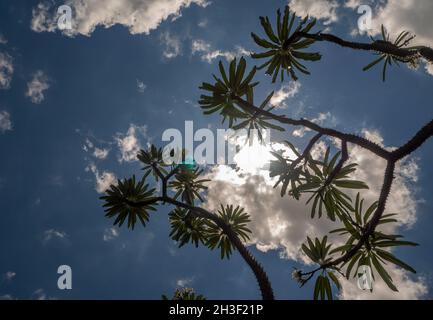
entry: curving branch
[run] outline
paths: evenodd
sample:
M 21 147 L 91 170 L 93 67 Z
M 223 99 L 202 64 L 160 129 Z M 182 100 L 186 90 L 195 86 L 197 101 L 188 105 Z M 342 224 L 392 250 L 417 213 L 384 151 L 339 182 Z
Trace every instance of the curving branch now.
M 410 139 L 407 143 L 392 152 L 391 153 L 391 159 L 399 160 L 407 156 L 412 153 L 424 144 L 429 138 L 433 136 L 433 120 L 432 120 L 420 130 L 416 133 L 414 137 Z
M 304 38 L 312 39 L 316 41 L 324 41 L 336 44 L 342 47 L 354 49 L 358 50 L 373 51 L 398 57 L 402 59 L 409 60 L 417 56 L 422 57 L 433 64 L 433 49 L 426 46 L 419 46 L 412 48 L 401 48 L 389 42 L 380 40 L 369 43 L 363 43 L 347 41 L 334 35 L 323 33 L 312 34 L 304 32 L 295 32 L 287 41 L 284 45 L 288 46 L 293 41 L 297 39 Z
M 368 150 L 382 158 L 387 159 L 390 157 L 390 152 L 379 145 L 365 138 L 351 134 L 344 133 L 333 129 L 322 127 L 311 121 L 304 119 L 295 119 L 289 118 L 283 115 L 277 115 L 271 112 L 259 108 L 237 96 L 233 96 L 232 99 L 245 111 L 252 114 L 257 112 L 281 123 L 294 126 L 302 126 L 327 136 L 337 138 L 343 141 L 350 142 Z
M 215 214 L 203 208 L 194 206 L 194 205 L 181 202 L 167 195 L 167 184 L 169 179 L 174 175 L 177 170 L 177 167 L 173 169 L 170 173 L 165 176 L 163 175 L 156 165 L 152 166 L 162 181 L 162 196 L 149 199 L 151 200 L 135 202 L 125 198 L 122 200 L 131 207 L 142 207 L 160 202 L 163 203 L 168 203 L 181 208 L 189 210 L 193 217 L 203 218 L 211 221 L 221 228 L 239 252 L 242 257 L 249 266 L 253 272 L 259 285 L 259 286 L 263 300 L 274 300 L 274 296 L 272 286 L 264 269 L 258 261 L 254 257 L 242 242 L 237 235 L 232 229 L 231 226 Z

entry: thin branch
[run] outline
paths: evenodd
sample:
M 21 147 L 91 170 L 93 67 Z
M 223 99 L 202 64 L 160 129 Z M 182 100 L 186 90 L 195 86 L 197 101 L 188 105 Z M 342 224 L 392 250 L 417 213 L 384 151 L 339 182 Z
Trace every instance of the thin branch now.
M 271 112 L 261 109 L 246 101 L 240 97 L 236 96 L 232 96 L 233 100 L 235 100 L 238 105 L 247 112 L 252 113 L 259 112 L 264 115 L 283 124 L 286 124 L 296 126 L 301 126 L 305 127 L 322 134 L 328 136 L 340 139 L 357 145 L 368 150 L 382 158 L 386 159 L 390 158 L 390 152 L 384 148 L 373 142 L 365 138 L 351 134 L 343 133 L 334 129 L 326 128 L 322 127 L 315 123 L 311 121 L 304 119 L 295 119 L 289 118 L 283 115 L 276 115 Z
M 164 176 L 160 170 L 159 171 L 158 164 L 154 162 L 155 163 L 150 164 L 152 165 L 152 167 L 157 174 L 158 177 L 162 180 L 164 180 Z
M 419 130 L 414 137 L 401 147 L 393 151 L 389 151 L 385 148 L 365 138 L 351 134 L 344 133 L 333 129 L 322 127 L 311 121 L 304 119 L 295 119 L 289 118 L 283 115 L 277 115 L 259 108 L 237 96 L 232 97 L 241 108 L 250 113 L 260 112 L 268 117 L 281 123 L 296 126 L 302 126 L 327 136 L 333 137 L 359 146 L 370 151 L 380 157 L 386 160 L 397 161 L 412 153 L 424 144 L 429 138 L 433 136 L 433 120 L 432 120 L 420 130 Z
M 294 168 L 303 160 L 310 160 L 310 154 L 312 149 L 317 142 L 323 135 L 320 133 L 318 133 L 310 140 L 307 146 L 304 150 L 301 156 L 294 161 L 293 162 L 291 165 L 292 168 Z
M 303 32 L 298 32 L 293 34 L 291 38 L 289 38 L 287 42 L 292 41 L 296 38 L 305 38 L 312 39 L 318 41 L 324 41 L 333 43 L 346 48 L 349 48 L 358 50 L 373 51 L 398 57 L 402 59 L 409 60 L 418 55 L 424 58 L 429 62 L 433 62 L 433 49 L 429 47 L 425 46 L 418 46 L 414 48 L 400 48 L 392 43 L 385 41 L 375 41 L 371 43 L 366 43 L 350 42 L 331 34 L 321 33 L 315 34 L 311 34 Z
M 328 177 L 324 184 L 323 188 L 327 187 L 328 186 L 332 183 L 335 178 L 339 173 L 343 167 L 344 163 L 348 160 L 349 156 L 348 155 L 347 143 L 344 139 L 342 142 L 342 155 L 340 161 Z

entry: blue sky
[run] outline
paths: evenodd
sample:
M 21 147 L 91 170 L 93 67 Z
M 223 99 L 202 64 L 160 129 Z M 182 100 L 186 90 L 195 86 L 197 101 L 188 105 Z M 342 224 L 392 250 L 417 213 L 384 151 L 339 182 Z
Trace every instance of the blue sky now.
M 89 12 L 76 16 L 78 28 L 72 36 L 50 31 L 50 17 L 63 2 L 18 1 L 6 0 L 0 3 L 0 55 L 13 67 L 5 75 L 7 80 L 0 89 L 0 114 L 3 120 L 0 132 L 0 296 L 22 299 L 39 298 L 80 299 L 159 299 L 161 294 L 171 294 L 178 285 L 191 286 L 209 298 L 248 299 L 260 298 L 254 276 L 236 253 L 229 261 L 221 261 L 217 252 L 187 246 L 180 249 L 169 238 L 168 207 L 160 207 L 146 228 L 111 230 L 112 221 L 105 219 L 97 190 L 113 177 L 121 178 L 140 173 L 140 163 L 129 160 L 135 149 L 150 142 L 163 146 L 160 135 L 168 128 L 178 128 L 183 131 L 184 121 L 193 120 L 195 128 L 223 128 L 217 116 L 204 117 L 197 105 L 200 82 L 210 81 L 218 60 L 257 49 L 249 35 L 252 31 L 261 33 L 258 17 L 263 14 L 273 18 L 276 9 L 284 6 L 287 1 L 218 0 L 208 4 L 204 1 L 163 1 L 160 8 L 152 1 L 142 1 L 137 23 L 119 18 L 113 26 L 108 22 L 113 5 L 101 6 L 92 17 Z M 432 117 L 433 79 L 422 66 L 416 71 L 403 67 L 390 69 L 387 82 L 382 84 L 379 68 L 364 74 L 361 68 L 374 59 L 372 53 L 356 52 L 321 43 L 313 45 L 324 55 L 320 62 L 308 64 L 312 75 L 300 78 L 298 86 L 288 83 L 271 85 L 269 78 L 260 74 L 257 78 L 261 83 L 257 94 L 264 98 L 270 90 L 291 91 L 292 97 L 281 96 L 285 107 L 278 110 L 288 116 L 314 118 L 323 115 L 322 124 L 358 134 L 369 134 L 375 139 L 383 138 L 386 146 L 399 146 Z M 420 243 L 420 247 L 398 250 L 398 255 L 417 269 L 418 275 L 410 276 L 396 272 L 403 298 L 431 298 L 433 279 L 432 193 L 433 155 L 430 141 L 411 158 L 402 170 L 393 205 L 403 213 L 401 232 L 409 239 Z M 270 230 L 260 230 L 256 223 L 253 230 L 263 231 L 254 244 L 276 245 L 274 250 L 258 250 L 254 245 L 250 248 L 268 272 L 278 299 L 303 299 L 312 297 L 311 285 L 299 289 L 291 277 L 292 267 L 303 265 L 292 249 L 299 241 L 286 234 L 270 236 Z M 327 14 L 315 13 L 331 32 L 350 39 L 358 18 L 356 10 L 338 1 Z M 73 272 L 73 290 L 57 290 L 57 267 L 63 264 L 71 265 Z M 373 185 L 381 178 L 375 173 L 376 160 L 356 150 L 366 165 L 364 171 Z M 309 136 L 295 137 L 289 127 L 286 136 L 276 135 L 273 140 L 289 139 L 301 148 Z M 382 8 L 374 7 L 378 15 L 395 27 L 392 17 L 383 16 L 395 3 L 390 1 Z M 410 16 L 412 11 L 433 8 L 427 2 L 421 1 L 400 15 Z M 223 192 L 213 188 L 209 202 L 217 203 Z M 416 23 L 407 17 L 407 27 L 418 31 Z M 421 31 L 420 40 L 433 39 L 427 31 Z M 119 11 L 127 18 L 129 0 Z M 226 181 L 227 190 L 248 190 L 232 186 Z M 293 8 L 304 9 L 299 1 L 292 1 Z M 85 24 L 92 19 L 97 27 L 93 30 Z M 357 295 L 347 289 L 345 298 L 353 298 Z M 386 290 L 379 291 L 379 297 L 388 297 Z M 272 212 L 264 212 L 264 216 L 272 221 Z M 174 15 L 167 16 L 161 13 L 164 8 Z M 355 36 L 357 40 L 368 41 L 365 36 Z

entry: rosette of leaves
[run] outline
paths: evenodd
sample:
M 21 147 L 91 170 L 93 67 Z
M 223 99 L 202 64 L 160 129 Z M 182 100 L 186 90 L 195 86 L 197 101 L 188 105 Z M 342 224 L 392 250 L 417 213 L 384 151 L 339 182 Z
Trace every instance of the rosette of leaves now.
M 160 177 L 157 173 L 157 169 L 163 174 L 167 174 L 167 171 L 163 168 L 168 166 L 163 162 L 163 148 L 158 148 L 152 144 L 147 151 L 141 149 L 137 156 L 138 160 L 142 162 L 142 163 L 146 165 L 142 168 L 145 172 L 144 175 L 146 176 L 151 173 L 152 173 L 157 182 Z
M 266 116 L 265 116 L 258 111 L 253 114 L 245 114 L 244 119 L 246 119 L 231 128 L 235 130 L 247 129 L 247 139 L 250 139 L 252 130 L 256 130 L 259 141 L 263 141 L 262 130 L 272 129 L 280 131 L 286 131 L 281 127 L 276 125 L 269 122 L 272 119 Z M 275 92 L 271 92 L 264 101 L 260 104 L 259 109 L 264 110 L 268 112 L 272 111 L 275 107 L 273 106 L 267 107 L 274 93 Z M 253 88 L 250 88 L 247 93 L 247 102 L 254 106 L 254 99 Z
M 203 171 L 197 167 L 194 169 L 189 169 L 179 170 L 175 175 L 175 180 L 170 182 L 169 186 L 176 192 L 174 196 L 175 199 L 181 198 L 182 201 L 192 205 L 196 199 L 199 199 L 202 203 L 204 200 L 200 193 L 209 189 L 203 184 L 210 181 L 209 179 L 199 179 L 199 178 Z
M 351 197 L 341 190 L 344 189 L 368 189 L 368 187 L 364 182 L 350 179 L 350 174 L 356 170 L 357 164 L 354 163 L 344 166 L 336 174 L 334 171 L 338 164 L 342 152 L 337 152 L 330 160 L 330 148 L 328 148 L 322 161 L 312 159 L 310 155 L 303 157 L 290 142 L 285 142 L 297 156 L 296 160 L 288 159 L 275 152 L 271 153 L 278 159 L 271 162 L 270 171 L 270 177 L 280 176 L 273 188 L 275 188 L 281 184 L 281 196 L 287 194 L 299 200 L 302 194 L 311 194 L 306 204 L 312 203 L 311 212 L 311 217 L 315 219 L 316 215 L 321 218 L 324 212 L 330 220 L 335 221 L 337 217 L 341 219 L 345 217 L 347 211 L 353 210 Z M 305 160 L 303 162 L 299 161 L 301 159 Z
M 246 69 L 246 60 L 242 57 L 237 64 L 236 57 L 232 60 L 229 66 L 228 75 L 221 60 L 219 63 L 220 78 L 213 75 L 215 82 L 214 84 L 204 82 L 200 87 L 200 89 L 210 92 L 210 95 L 201 95 L 199 103 L 204 112 L 205 116 L 211 114 L 218 112 L 223 116 L 223 124 L 227 118 L 228 119 L 230 129 L 239 118 L 245 118 L 246 114 L 238 107 L 236 105 L 233 99 L 234 96 L 241 97 L 245 96 L 250 88 L 255 86 L 259 83 L 252 83 L 252 81 L 256 72 L 256 66 L 244 78 Z
M 347 211 L 353 211 L 352 201 L 350 196 L 346 194 L 343 190 L 358 189 L 370 189 L 364 182 L 356 180 L 350 178 L 350 175 L 356 170 L 357 164 L 354 163 L 343 166 L 337 173 L 333 172 L 336 168 L 342 152 L 338 152 L 330 159 L 330 148 L 328 148 L 323 161 L 308 161 L 308 173 L 304 184 L 299 185 L 296 189 L 290 191 L 290 193 L 298 196 L 303 193 L 312 194 L 307 201 L 307 204 L 312 203 L 311 212 L 311 217 L 314 218 L 317 214 L 320 219 L 324 212 L 330 220 L 335 221 L 337 216 L 340 220 L 345 218 Z
M 153 196 L 156 189 L 149 189 L 149 185 L 145 183 L 144 177 L 141 181 L 137 182 L 134 175 L 132 178 L 122 180 L 119 180 L 117 186 L 113 185 L 106 191 L 106 195 L 100 198 L 105 202 L 103 206 L 106 212 L 105 216 L 108 218 L 115 218 L 113 225 L 118 225 L 120 228 L 127 219 L 128 228 L 133 229 L 138 219 L 144 227 L 149 218 L 149 211 L 154 211 L 156 210 L 154 206 L 155 202 Z
M 192 288 L 183 288 L 179 289 L 176 289 L 172 299 L 171 300 L 205 300 L 207 299 L 202 295 L 197 295 Z M 169 300 L 167 296 L 166 295 L 162 295 L 162 300 Z
M 231 205 L 224 206 L 222 204 L 217 213 L 219 217 L 223 220 L 238 237 L 244 241 L 248 241 L 250 238 L 251 230 L 246 226 L 250 221 L 249 215 L 240 206 L 234 207 Z M 235 248 L 228 236 L 226 230 L 224 230 L 214 222 L 207 220 L 206 223 L 208 228 L 207 235 L 207 241 L 206 245 L 212 250 L 216 248 L 220 248 L 220 254 L 221 260 L 225 258 L 229 259 Z
M 276 29 L 273 28 L 268 17 L 260 17 L 261 24 L 266 34 L 267 39 L 261 38 L 253 32 L 251 35 L 256 44 L 268 51 L 260 53 L 255 53 L 250 56 L 255 59 L 269 58 L 266 62 L 257 68 L 260 69 L 267 67 L 266 74 L 272 76 L 272 82 L 275 83 L 279 74 L 283 82 L 285 73 L 295 81 L 298 79 L 295 69 L 305 74 L 310 74 L 306 66 L 301 63 L 301 61 L 317 61 L 321 59 L 320 53 L 316 52 L 307 52 L 303 51 L 311 46 L 316 41 L 312 39 L 305 39 L 297 35 L 300 33 L 307 33 L 316 25 L 316 19 L 309 20 L 308 16 L 301 20 L 295 29 L 294 25 L 297 14 L 293 13 L 290 18 L 290 10 L 287 5 L 282 19 L 280 10 L 277 11 Z
M 363 68 L 363 71 L 367 71 L 381 62 L 384 61 L 382 72 L 382 79 L 384 83 L 386 80 L 386 75 L 387 67 L 392 65 L 393 63 L 399 66 L 399 62 L 404 63 L 411 63 L 416 64 L 417 57 L 415 56 L 408 58 L 402 58 L 391 54 L 377 53 L 381 56 Z M 415 38 L 415 36 L 406 31 L 402 31 L 396 39 L 393 44 L 395 47 L 400 48 L 407 47 L 411 41 Z M 391 43 L 390 36 L 383 25 L 381 27 L 381 32 L 382 40 L 376 41 L 378 42 Z M 417 49 L 417 47 L 410 47 L 409 49 Z M 372 38 L 374 42 L 375 40 Z
M 176 209 L 170 212 L 169 217 L 171 228 L 170 237 L 179 244 L 179 248 L 190 242 L 198 247 L 199 243 L 205 244 L 206 240 L 206 236 L 207 228 L 205 222 L 203 218 L 195 217 L 191 215 L 189 210 L 184 209 L 180 208 L 176 208 Z
M 390 263 L 414 273 L 417 273 L 413 268 L 393 255 L 390 251 L 391 248 L 401 246 L 417 246 L 417 243 L 401 240 L 402 236 L 386 234 L 376 230 L 370 235 L 365 244 L 350 260 L 344 264 L 347 265 L 346 272 L 346 277 L 349 279 L 351 275 L 356 276 L 356 271 L 362 265 L 366 265 L 370 267 L 372 271 L 375 270 L 392 291 L 398 291 L 390 275 L 386 270 L 386 265 Z M 350 219 L 343 220 L 344 227 L 331 231 L 331 233 L 337 233 L 341 236 L 347 235 L 348 238 L 345 244 L 331 251 L 330 254 L 338 253 L 345 254 L 355 246 L 355 242 L 359 241 L 363 235 L 364 230 L 368 227 L 369 220 L 377 209 L 378 203 L 374 202 L 368 207 L 364 207 L 364 199 L 361 199 L 359 192 L 355 202 L 354 210 Z M 378 226 L 398 222 L 395 218 L 396 214 L 384 214 L 379 221 Z M 355 265 L 357 266 L 354 270 Z
M 329 252 L 332 245 L 327 243 L 327 236 L 324 236 L 321 241 L 316 237 L 314 242 L 307 236 L 307 244 L 302 244 L 302 249 L 305 254 L 315 263 L 320 264 L 318 265 L 323 265 L 332 260 L 328 255 Z
M 317 238 L 313 241 L 307 236 L 307 243 L 302 245 L 302 250 L 313 262 L 318 264 L 321 266 L 331 261 L 330 254 L 330 250 L 332 245 L 327 243 L 327 235 L 320 240 Z M 333 299 L 332 288 L 331 283 L 334 283 L 335 287 L 340 291 L 341 285 L 336 275 L 331 270 L 327 269 L 323 269 L 320 275 L 316 279 L 314 291 L 314 299 L 316 300 L 320 298 L 322 300 L 326 299 L 331 300 Z M 304 284 L 305 280 L 300 277 Z

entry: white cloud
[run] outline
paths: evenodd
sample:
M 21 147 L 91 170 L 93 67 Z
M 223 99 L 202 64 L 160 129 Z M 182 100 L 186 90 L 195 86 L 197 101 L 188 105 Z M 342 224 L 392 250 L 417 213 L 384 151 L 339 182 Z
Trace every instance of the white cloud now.
M 425 68 L 428 74 L 429 73 L 431 75 L 433 75 L 433 63 L 427 63 L 425 66 Z
M 137 91 L 140 93 L 144 93 L 144 91 L 145 91 L 147 87 L 145 83 L 142 81 L 137 79 L 136 82 L 137 87 Z
M 126 134 L 118 133 L 115 138 L 117 144 L 121 153 L 119 159 L 119 163 L 124 161 L 128 162 L 137 161 L 137 155 L 141 148 L 141 144 L 138 136 L 146 137 L 147 126 L 138 126 L 131 124 Z
M 362 3 L 361 4 L 361 0 L 347 0 L 345 4 L 343 5 L 348 8 L 355 9 L 359 7 Z
M 433 28 L 425 27 L 430 25 L 433 18 L 433 2 L 430 0 L 389 0 L 381 5 L 376 12 L 373 22 L 373 26 L 377 34 L 379 33 L 381 24 L 385 26 L 392 36 L 396 37 L 401 31 L 410 31 L 416 35 L 415 43 L 430 46 L 433 44 Z
M 14 70 L 12 57 L 6 53 L 0 52 L 0 89 L 9 89 L 12 78 L 12 77 Z
M 93 148 L 92 156 L 100 160 L 104 160 L 108 157 L 110 150 L 110 149 L 105 148 L 101 147 L 101 148 L 95 146 L 95 144 L 87 138 L 86 138 L 85 142 L 83 146 L 83 150 L 86 152 L 91 152 Z
M 36 104 L 40 104 L 45 98 L 44 91 L 45 91 L 50 88 L 49 80 L 47 76 L 43 71 L 39 70 L 33 74 L 32 79 L 27 85 L 27 90 L 25 95 L 30 98 L 31 102 Z
M 233 60 L 236 57 L 245 56 L 249 56 L 250 52 L 240 46 L 236 46 L 235 50 L 231 51 L 213 50 L 211 45 L 207 42 L 203 40 L 199 39 L 192 40 L 192 45 L 191 49 L 193 55 L 199 54 L 202 60 L 211 63 L 216 59 L 222 57 L 229 61 Z
M 333 0 L 290 0 L 289 3 L 290 8 L 300 17 L 304 17 L 308 15 L 311 17 L 314 17 L 318 19 L 325 20 L 322 22 L 326 25 L 337 21 L 338 17 L 336 11 L 339 6 L 338 2 Z
M 294 97 L 299 91 L 301 87 L 301 85 L 299 81 L 292 81 L 288 84 L 282 85 L 282 87 L 277 91 L 275 91 L 273 96 L 270 101 L 270 104 L 278 108 L 282 109 L 287 108 L 287 100 Z
M 48 2 L 39 3 L 34 9 L 33 7 L 32 11 L 31 30 L 38 32 L 54 32 L 56 29 L 56 16 L 51 16 L 50 10 L 55 11 L 55 8 L 51 8 Z
M 102 149 L 95 147 L 93 154 L 94 157 L 98 159 L 102 160 L 106 159 L 109 153 L 109 150 L 107 149 Z
M 164 21 L 170 18 L 174 19 L 181 16 L 181 11 L 193 4 L 205 7 L 210 3 L 205 0 L 144 0 L 140 1 L 134 0 L 95 0 L 91 1 L 73 0 L 68 0 L 63 3 L 70 6 L 73 12 L 72 30 L 64 33 L 72 36 L 80 34 L 81 35 L 90 36 L 98 26 L 109 28 L 117 24 L 122 25 L 128 28 L 131 34 L 149 34 L 151 30 L 155 29 Z M 31 23 L 31 29 L 36 32 L 55 32 L 57 29 L 57 8 L 52 6 L 47 2 L 41 2 L 38 6 L 33 9 L 33 15 Z
M 0 300 L 14 300 L 14 297 L 13 296 L 9 294 L 5 294 L 5 295 L 0 296 Z
M 182 54 L 182 47 L 180 38 L 176 36 L 171 34 L 168 31 L 166 32 L 161 33 L 160 40 L 161 43 L 164 47 L 163 56 L 167 59 L 172 59 Z
M 92 172 L 95 176 L 96 181 L 95 184 L 95 188 L 98 193 L 105 193 L 106 190 L 110 188 L 111 185 L 116 185 L 117 183 L 117 179 L 113 172 L 104 171 L 100 173 L 95 164 L 91 163 L 86 169 L 86 171 L 88 171 Z
M 3 277 L 6 281 L 11 281 L 14 277 L 15 279 L 16 273 L 12 271 L 9 271 L 5 273 Z
M 43 243 L 45 244 L 54 239 L 60 239 L 60 240 L 68 238 L 66 232 L 53 229 L 49 229 L 49 230 L 44 231 L 43 239 Z
M 88 138 L 86 138 L 85 145 L 84 144 L 83 148 L 86 152 L 90 149 L 93 149 L 94 147 L 93 141 L 92 143 Z
M 112 228 L 106 228 L 104 231 L 103 237 L 103 241 L 107 242 L 113 240 L 119 236 L 118 228 L 117 230 L 115 227 L 110 227 Z
M 250 215 L 252 220 L 248 227 L 252 230 L 251 244 L 255 245 L 259 251 L 280 250 L 280 257 L 289 259 L 309 263 L 307 259 L 300 251 L 301 244 L 305 241 L 306 236 L 320 237 L 339 226 L 325 218 L 312 220 L 310 216 L 310 207 L 305 205 L 307 199 L 304 197 L 297 201 L 286 196 L 282 198 L 279 193 L 280 189 L 273 189 L 273 182 L 265 173 L 253 175 L 247 173 L 241 168 L 236 169 L 226 166 L 215 166 L 209 175 L 212 180 L 209 184 L 209 190 L 218 190 L 218 192 L 209 192 L 204 206 L 213 211 L 221 204 L 231 204 L 243 206 Z M 395 182 L 387 205 L 386 212 L 398 213 L 399 226 L 411 227 L 416 221 L 417 200 L 412 183 L 417 180 L 418 172 L 415 160 L 409 159 L 397 165 Z M 370 204 L 377 200 L 382 183 L 385 163 L 382 159 L 361 148 L 350 146 L 351 161 L 359 163 L 359 167 L 353 178 L 367 182 L 371 189 L 361 192 L 367 204 Z M 400 297 L 404 297 L 412 292 L 423 292 L 419 289 L 425 285 L 420 280 L 414 281 L 397 273 L 396 280 L 400 290 Z M 372 131 L 365 131 L 365 135 L 379 142 L 382 138 Z M 323 154 L 324 142 L 314 152 Z M 398 226 L 394 226 L 383 231 L 395 231 Z
M 2 133 L 12 130 L 12 124 L 9 113 L 5 111 L 0 111 L 0 132 Z
M 203 40 L 199 39 L 197 39 L 192 41 L 192 46 L 191 51 L 192 49 L 192 54 L 204 52 L 209 52 L 211 49 L 211 45 L 207 42 Z
M 32 299 L 35 300 L 45 300 L 49 299 L 45 292 L 42 288 L 35 290 L 32 295 Z
M 194 281 L 194 279 L 192 276 L 191 278 L 187 278 L 179 279 L 176 281 L 176 285 L 179 287 L 183 287 L 182 288 L 186 287 L 191 286 Z
M 204 28 L 207 27 L 208 23 L 208 20 L 206 19 L 201 20 L 198 24 L 198 25 L 200 28 Z
M 319 125 L 323 125 L 326 123 L 330 126 L 335 126 L 336 122 L 337 122 L 336 118 L 329 112 L 325 113 L 319 113 L 317 117 L 313 119 L 310 121 Z M 311 131 L 310 129 L 305 127 L 300 127 L 302 128 L 297 129 L 292 132 L 293 136 L 298 137 L 303 137 L 306 133 Z

